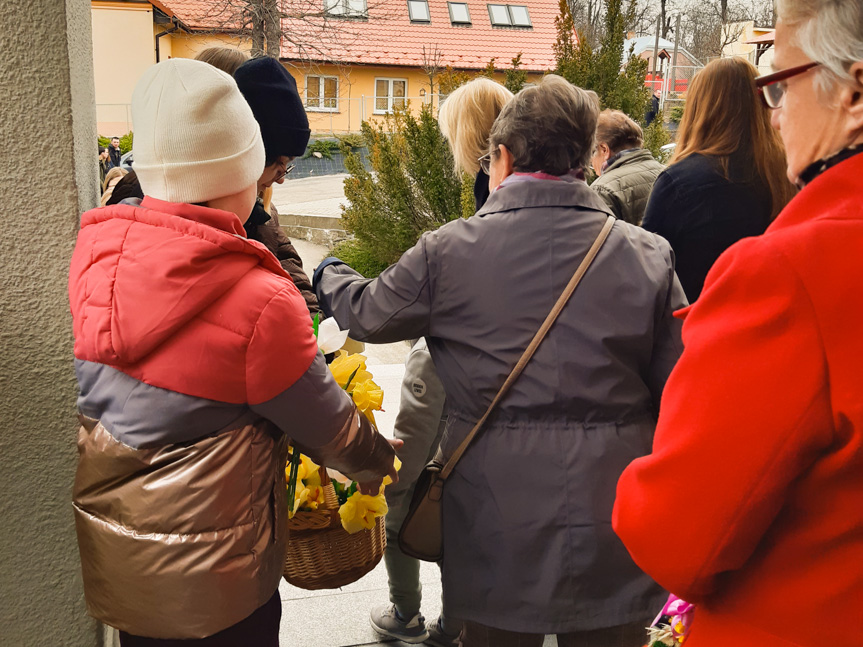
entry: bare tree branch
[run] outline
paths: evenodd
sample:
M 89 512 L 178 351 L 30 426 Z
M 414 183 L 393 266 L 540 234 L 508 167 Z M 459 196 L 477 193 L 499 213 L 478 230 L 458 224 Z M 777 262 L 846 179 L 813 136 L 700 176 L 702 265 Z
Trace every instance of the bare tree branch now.
M 252 55 L 285 56 L 303 62 L 329 62 L 337 64 L 344 62 L 351 51 L 360 48 L 368 38 L 358 25 L 372 20 L 383 21 L 388 18 L 373 15 L 373 10 L 388 0 L 266 0 L 212 0 L 201 13 L 189 20 L 195 33 L 232 34 L 252 39 Z

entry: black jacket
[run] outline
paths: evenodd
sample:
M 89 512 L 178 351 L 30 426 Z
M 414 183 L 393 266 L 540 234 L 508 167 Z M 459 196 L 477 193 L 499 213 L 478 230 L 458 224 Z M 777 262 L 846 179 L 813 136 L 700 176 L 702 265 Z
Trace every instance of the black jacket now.
M 660 101 L 655 95 L 651 97 L 651 102 L 650 107 L 646 113 L 645 118 L 645 127 L 649 127 L 650 125 L 655 119 L 659 115 Z
M 109 155 L 110 167 L 121 167 L 121 154 L 119 149 L 115 149 L 113 146 L 109 146 L 108 149 Z
M 490 194 L 489 185 L 489 177 L 481 168 L 476 175 L 474 187 L 475 207 L 475 211 L 479 211 L 484 205 Z
M 693 155 L 665 169 L 656 180 L 646 210 L 642 225 L 645 229 L 663 236 L 671 245 L 676 257 L 676 270 L 690 304 L 699 297 L 708 272 L 716 260 L 729 247 L 742 238 L 763 234 L 769 224 L 772 211 L 772 200 L 768 185 L 752 173 L 753 161 L 740 155 L 733 155 L 729 162 L 729 179 L 724 176 L 718 159 L 701 155 Z

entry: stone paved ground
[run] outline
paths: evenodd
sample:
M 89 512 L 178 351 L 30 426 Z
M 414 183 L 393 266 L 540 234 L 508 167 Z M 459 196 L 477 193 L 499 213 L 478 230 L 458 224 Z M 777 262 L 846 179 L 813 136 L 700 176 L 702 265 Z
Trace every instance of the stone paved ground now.
M 344 201 L 343 181 L 347 176 L 342 174 L 286 180 L 282 185 L 274 185 L 273 202 L 280 213 L 288 213 L 300 215 L 313 215 L 341 218 L 341 205 Z

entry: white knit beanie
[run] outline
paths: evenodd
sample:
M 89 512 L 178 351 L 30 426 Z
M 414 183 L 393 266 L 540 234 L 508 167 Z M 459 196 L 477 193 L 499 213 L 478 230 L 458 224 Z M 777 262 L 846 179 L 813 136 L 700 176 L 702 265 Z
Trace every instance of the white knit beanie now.
M 188 59 L 170 59 L 150 67 L 139 80 L 132 95 L 133 145 L 133 166 L 145 195 L 170 202 L 197 203 L 237 193 L 256 183 L 264 169 L 265 154 L 258 124 L 248 104 L 229 75 L 206 63 Z

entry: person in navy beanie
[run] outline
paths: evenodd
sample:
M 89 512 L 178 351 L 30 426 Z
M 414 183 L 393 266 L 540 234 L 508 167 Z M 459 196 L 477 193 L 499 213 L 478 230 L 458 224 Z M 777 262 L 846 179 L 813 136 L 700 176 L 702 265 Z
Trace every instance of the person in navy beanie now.
M 320 312 L 308 275 L 304 272 L 302 260 L 290 240 L 279 225 L 277 210 L 270 200 L 272 184 L 282 184 L 292 168 L 292 160 L 304 154 L 310 135 L 308 119 L 294 78 L 277 59 L 262 56 L 243 63 L 234 73 L 234 78 L 242 94 L 250 106 L 260 128 L 265 150 L 265 167 L 258 181 L 258 198 L 248 220 L 243 224 L 248 238 L 262 243 L 274 254 L 299 289 L 311 314 Z
M 271 166 L 281 157 L 296 157 L 304 154 L 310 135 L 309 123 L 294 78 L 276 58 L 261 57 L 250 60 L 239 67 L 233 75 L 241 92 L 249 104 L 260 127 L 265 149 L 266 166 Z

